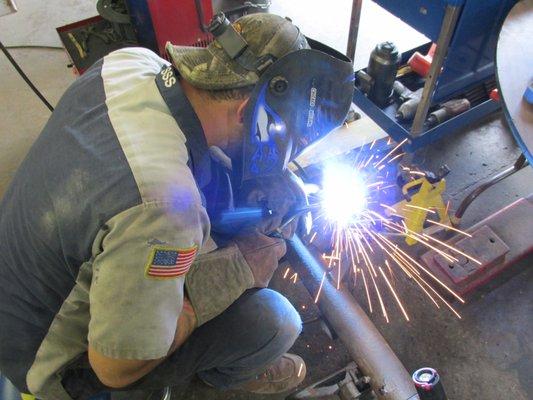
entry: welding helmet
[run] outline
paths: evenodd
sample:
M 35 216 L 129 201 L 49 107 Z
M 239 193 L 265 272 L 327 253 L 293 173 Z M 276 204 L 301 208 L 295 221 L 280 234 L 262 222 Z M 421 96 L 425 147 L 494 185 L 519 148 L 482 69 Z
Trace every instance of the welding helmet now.
M 243 181 L 281 173 L 290 161 L 299 155 L 303 149 L 315 142 L 343 123 L 351 104 L 353 92 L 353 69 L 349 59 L 337 51 L 306 37 L 287 19 L 271 14 L 252 14 L 239 18 L 233 25 L 220 12 L 212 20 L 209 29 L 215 39 L 206 49 L 167 45 L 167 53 L 182 77 L 194 86 L 209 90 L 223 90 L 254 86 L 244 114 L 245 129 L 242 156 L 233 162 L 234 182 L 240 185 Z

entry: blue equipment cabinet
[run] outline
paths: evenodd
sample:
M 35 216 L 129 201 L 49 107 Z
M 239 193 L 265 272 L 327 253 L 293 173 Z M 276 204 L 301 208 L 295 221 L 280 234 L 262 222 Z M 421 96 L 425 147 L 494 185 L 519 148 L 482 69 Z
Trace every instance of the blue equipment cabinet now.
M 363 92 L 356 88 L 353 101 L 396 141 L 408 140 L 404 150 L 412 151 L 462 127 L 472 123 L 486 115 L 499 109 L 499 103 L 489 99 L 486 93 L 478 95 L 478 101 L 473 102 L 471 109 L 429 130 L 425 130 L 424 122 L 428 109 L 451 98 L 461 97 L 470 91 L 485 87 L 486 91 L 494 86 L 496 44 L 499 32 L 504 19 L 517 0 L 411 0 L 407 1 L 391 0 L 373 0 L 378 4 L 438 44 L 433 64 L 441 51 L 442 69 L 438 69 L 431 83 L 426 82 L 426 109 L 422 111 L 413 124 L 398 123 L 394 116 L 395 107 L 382 109 L 378 107 L 367 98 Z M 407 52 L 402 61 L 406 61 L 411 52 Z M 439 49 L 440 42 L 446 45 Z M 446 33 L 449 40 L 443 40 Z M 423 96 L 421 104 L 425 101 Z

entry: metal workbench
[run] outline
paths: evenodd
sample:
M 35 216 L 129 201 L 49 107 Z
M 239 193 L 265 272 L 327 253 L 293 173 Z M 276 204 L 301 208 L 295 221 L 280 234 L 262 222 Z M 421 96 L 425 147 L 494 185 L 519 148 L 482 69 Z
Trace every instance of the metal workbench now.
M 474 0 L 415 0 L 407 2 L 400 2 L 392 0 L 375 0 L 375 2 L 422 33 L 438 46 L 434 56 L 430 71 L 425 81 L 422 98 L 415 117 L 412 123 L 399 123 L 394 116 L 397 106 L 393 104 L 381 109 L 367 98 L 357 87 L 354 94 L 354 103 L 373 119 L 376 123 L 398 142 L 407 139 L 404 150 L 413 151 L 478 120 L 500 108 L 499 103 L 490 99 L 487 94 L 495 87 L 495 62 L 494 57 L 499 30 L 504 19 L 517 0 L 486 0 L 482 2 Z M 470 98 L 473 108 L 431 129 L 425 127 L 425 120 L 429 109 L 448 99 L 466 96 Z M 354 0 L 347 55 L 353 57 L 361 4 L 361 0 Z M 413 51 L 405 52 L 401 62 L 405 63 Z M 428 46 L 418 49 L 423 51 L 430 47 L 428 42 Z

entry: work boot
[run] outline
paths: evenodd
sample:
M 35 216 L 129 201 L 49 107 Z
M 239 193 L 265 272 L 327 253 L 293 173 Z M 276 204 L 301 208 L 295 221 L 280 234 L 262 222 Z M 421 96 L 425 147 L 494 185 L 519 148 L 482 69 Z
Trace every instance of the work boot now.
M 286 353 L 279 358 L 267 367 L 266 371 L 258 375 L 255 379 L 240 386 L 240 389 L 253 393 L 262 394 L 273 394 L 286 392 L 295 388 L 304 380 L 306 373 L 306 368 L 304 360 L 298 356 L 290 353 Z

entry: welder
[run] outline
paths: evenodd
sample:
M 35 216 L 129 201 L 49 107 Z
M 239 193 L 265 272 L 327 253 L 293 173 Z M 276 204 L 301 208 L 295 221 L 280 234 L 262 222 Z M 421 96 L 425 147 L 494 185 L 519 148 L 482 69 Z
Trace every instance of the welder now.
M 353 74 L 349 60 L 333 50 L 306 37 L 287 19 L 269 14 L 247 15 L 232 24 L 220 13 L 209 26 L 215 40 L 206 48 L 167 46 L 169 62 L 143 47 L 117 50 L 97 62 L 69 87 L 14 177 L 0 208 L 0 370 L 21 390 L 43 400 L 84 399 L 106 390 L 124 398 L 153 398 L 165 387 L 183 384 L 196 375 L 206 384 L 221 389 L 238 389 L 254 393 L 277 393 L 291 390 L 304 379 L 306 365 L 300 357 L 286 353 L 302 330 L 298 313 L 282 295 L 266 287 L 285 252 L 285 238 L 294 231 L 294 223 L 279 230 L 290 211 L 306 200 L 297 181 L 287 171 L 287 164 L 306 147 L 343 123 L 351 102 Z M 228 226 L 221 214 L 260 208 L 262 216 L 250 225 L 238 219 Z

